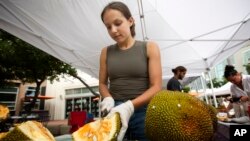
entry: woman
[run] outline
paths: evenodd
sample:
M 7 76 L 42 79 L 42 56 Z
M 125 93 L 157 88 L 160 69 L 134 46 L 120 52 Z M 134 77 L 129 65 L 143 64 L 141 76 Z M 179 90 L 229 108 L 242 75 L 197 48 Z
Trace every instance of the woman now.
M 235 70 L 234 67 L 235 66 L 227 65 L 225 68 L 224 76 L 228 81 L 232 83 L 231 87 L 231 91 L 233 99 L 237 99 L 244 102 L 249 101 L 248 93 L 249 95 L 250 93 L 250 76 L 248 75 L 243 75 Z
M 161 90 L 162 84 L 162 78 L 160 52 L 157 44 L 150 42 L 138 41 L 134 39 L 135 33 L 135 22 L 127 6 L 121 2 L 111 2 L 102 10 L 101 17 L 103 22 L 110 36 L 116 43 L 102 49 L 100 57 L 99 86 L 100 93 L 103 99 L 101 103 L 101 111 L 108 111 L 110 115 L 115 112 L 119 112 L 121 117 L 122 127 L 118 136 L 119 141 L 123 140 L 124 134 L 128 140 L 147 140 L 144 131 L 144 123 L 147 105 L 152 97 L 159 91 Z
M 247 114 L 247 108 L 249 100 L 250 95 L 250 76 L 248 75 L 243 75 L 236 70 L 235 71 L 234 66 L 228 65 L 225 68 L 224 76 L 228 81 L 232 83 L 230 90 L 231 90 L 232 98 L 232 102 L 236 104 L 233 105 L 239 104 L 241 104 L 240 103 L 244 105 L 244 110 L 245 110 L 243 114 Z M 236 115 L 236 117 L 243 116 L 241 112 L 241 115 Z M 236 111 L 236 113 L 240 114 L 240 113 L 234 108 Z M 228 109 L 230 109 L 232 105 L 227 108 Z
M 178 81 L 181 80 L 184 78 L 187 71 L 187 69 L 186 68 L 182 66 L 179 66 L 174 69 L 172 69 L 172 71 L 174 74 L 174 76 L 168 81 L 167 86 L 167 90 L 176 91 L 182 91 L 183 88 L 182 87 L 181 83 Z

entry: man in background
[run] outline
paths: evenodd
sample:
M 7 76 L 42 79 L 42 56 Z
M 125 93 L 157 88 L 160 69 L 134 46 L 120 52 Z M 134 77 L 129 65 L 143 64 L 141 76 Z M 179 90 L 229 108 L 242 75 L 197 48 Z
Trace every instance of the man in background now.
M 167 90 L 176 91 L 180 91 L 181 93 L 182 89 L 182 86 L 180 82 L 178 81 L 181 80 L 184 78 L 187 71 L 187 69 L 186 68 L 182 66 L 179 66 L 174 69 L 172 69 L 172 71 L 174 74 L 174 76 L 168 81 L 167 86 Z

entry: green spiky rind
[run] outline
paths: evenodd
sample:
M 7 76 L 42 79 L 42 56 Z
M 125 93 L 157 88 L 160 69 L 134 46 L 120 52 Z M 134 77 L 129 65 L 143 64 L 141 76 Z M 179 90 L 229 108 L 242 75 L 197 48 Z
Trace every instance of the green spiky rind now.
M 147 109 L 145 122 L 145 126 L 146 134 L 150 140 L 159 141 L 163 141 L 167 140 L 178 141 L 182 140 L 189 141 L 201 141 L 199 140 L 207 141 L 211 139 L 213 135 L 213 121 L 212 121 L 209 109 L 204 102 L 196 98 L 185 93 L 170 91 L 163 90 L 158 92 L 154 98 L 150 102 Z
M 207 107 L 211 118 L 213 123 L 213 132 L 215 133 L 217 131 L 218 119 L 216 115 L 217 115 L 218 111 L 216 108 L 210 105 L 207 105 L 205 102 L 205 104 Z
M 120 114 L 117 112 L 116 113 L 115 112 L 113 116 L 115 117 L 115 123 L 116 129 L 115 127 L 116 131 L 115 130 L 114 134 L 110 135 L 110 140 L 108 141 L 117 141 L 117 138 L 120 131 L 122 125 L 121 124 Z
M 0 139 L 0 141 L 28 141 L 37 140 L 33 138 L 28 137 L 30 136 L 29 133 L 26 133 L 26 135 L 23 131 L 23 127 L 22 126 L 26 127 L 25 126 L 25 124 L 32 124 L 38 128 L 42 129 L 46 132 L 46 136 L 51 137 L 52 140 L 55 140 L 53 136 L 49 131 L 48 129 L 43 126 L 40 122 L 34 121 L 28 121 L 24 122 L 15 126 L 13 129 L 8 132 L 7 133 L 4 137 Z M 24 130 L 32 131 L 31 132 L 35 130 L 35 128 L 33 129 L 28 128 Z
M 4 137 L 0 139 L 0 141 L 30 141 L 31 139 L 24 134 L 22 134 L 24 133 L 19 130 L 21 129 L 15 128 L 14 129 L 8 132 Z

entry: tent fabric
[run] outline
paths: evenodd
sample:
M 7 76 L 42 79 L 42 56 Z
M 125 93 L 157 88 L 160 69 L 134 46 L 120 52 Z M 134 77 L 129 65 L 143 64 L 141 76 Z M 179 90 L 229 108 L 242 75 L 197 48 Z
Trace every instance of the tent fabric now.
M 198 76 L 202 73 L 212 68 L 217 64 L 234 53 L 239 49 L 249 44 L 250 34 L 250 1 L 248 0 L 188 0 L 190 1 L 182 0 L 122 0 L 130 8 L 136 24 L 136 39 L 141 40 L 152 40 L 158 43 L 161 51 L 163 78 L 168 78 L 172 76 L 171 69 L 179 65 L 183 65 L 188 69 L 187 76 Z M 99 69 L 99 56 L 102 48 L 115 42 L 109 36 L 104 25 L 101 20 L 100 14 L 104 6 L 112 0 L 40 0 L 0 0 L 0 28 L 28 42 L 38 48 L 98 79 Z
M 214 93 L 216 97 L 217 96 L 230 95 L 231 95 L 230 89 L 232 84 L 231 82 L 228 82 L 222 86 L 218 88 L 214 88 L 213 90 L 211 89 L 206 89 L 206 90 L 202 95 L 212 96 Z

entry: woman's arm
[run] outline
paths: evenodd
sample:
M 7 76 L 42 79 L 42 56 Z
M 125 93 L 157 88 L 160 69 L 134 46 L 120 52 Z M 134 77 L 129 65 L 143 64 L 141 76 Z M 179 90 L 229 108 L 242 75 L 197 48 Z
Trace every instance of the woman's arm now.
M 244 102 L 249 101 L 249 97 L 247 96 L 241 96 L 240 99 L 241 102 Z
M 111 97 L 111 94 L 109 93 L 108 86 L 108 79 L 107 66 L 106 61 L 107 47 L 106 47 L 102 49 L 100 57 L 100 62 L 99 77 L 99 91 L 101 95 L 103 98 L 107 97 Z
M 147 45 L 148 66 L 149 75 L 150 85 L 149 89 L 144 92 L 143 94 L 136 98 L 132 100 L 133 106 L 134 104 L 135 109 L 144 105 L 148 103 L 155 94 L 162 89 L 162 75 L 161 58 L 159 48 L 157 44 L 152 42 L 148 42 Z
M 249 97 L 246 95 L 242 95 L 242 92 L 238 90 L 237 91 L 236 85 L 235 87 L 233 83 L 230 89 L 233 99 L 234 97 L 234 102 L 235 100 L 244 102 L 249 101 Z

